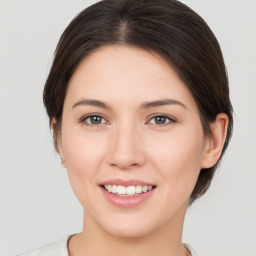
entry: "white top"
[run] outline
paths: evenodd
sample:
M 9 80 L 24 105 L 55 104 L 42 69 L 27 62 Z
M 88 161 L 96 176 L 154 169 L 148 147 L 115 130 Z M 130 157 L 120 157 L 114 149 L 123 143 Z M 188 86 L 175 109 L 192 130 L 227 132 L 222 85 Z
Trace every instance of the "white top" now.
M 18 256 L 69 256 L 68 253 L 67 243 L 70 236 L 68 236 L 55 243 L 48 244 L 36 250 L 31 251 L 17 255 Z M 187 244 L 184 244 L 184 245 L 190 252 L 192 256 L 198 256 L 191 246 Z

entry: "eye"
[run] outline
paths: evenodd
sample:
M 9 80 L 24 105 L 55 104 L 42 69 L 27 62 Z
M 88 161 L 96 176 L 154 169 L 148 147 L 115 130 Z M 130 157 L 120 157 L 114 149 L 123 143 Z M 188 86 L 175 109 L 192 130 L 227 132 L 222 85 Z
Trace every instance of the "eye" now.
M 154 124 L 158 126 L 164 126 L 169 125 L 176 122 L 177 121 L 173 118 L 163 115 L 160 115 L 152 117 L 149 121 L 150 124 Z
M 109 122 L 105 120 L 102 116 L 98 115 L 88 115 L 84 117 L 81 120 L 81 122 L 85 123 L 86 125 L 95 126 L 102 124 L 106 124 Z

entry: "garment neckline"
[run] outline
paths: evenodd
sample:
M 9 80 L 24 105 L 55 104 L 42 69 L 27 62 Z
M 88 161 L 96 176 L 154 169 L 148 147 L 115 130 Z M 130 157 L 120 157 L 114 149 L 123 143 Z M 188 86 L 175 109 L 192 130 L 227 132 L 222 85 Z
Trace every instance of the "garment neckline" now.
M 61 240 L 61 250 L 63 254 L 63 256 L 69 256 L 68 249 L 68 242 L 71 237 L 77 234 L 72 234 L 70 235 L 69 235 L 65 237 Z M 183 243 L 183 245 L 187 248 L 191 255 L 192 256 L 198 256 L 197 254 L 192 247 L 192 246 L 186 243 Z

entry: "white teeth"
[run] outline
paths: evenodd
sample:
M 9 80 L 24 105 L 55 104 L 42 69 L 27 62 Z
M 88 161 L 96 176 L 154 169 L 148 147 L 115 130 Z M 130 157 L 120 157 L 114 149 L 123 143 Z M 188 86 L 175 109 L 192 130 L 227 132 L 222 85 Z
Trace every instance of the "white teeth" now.
M 105 189 L 109 192 L 112 192 L 112 186 L 110 185 L 104 185 Z
M 112 188 L 112 193 L 117 193 L 117 185 L 113 185 Z
M 125 195 L 126 193 L 126 188 L 124 186 L 118 185 L 117 190 L 117 194 L 121 195 Z M 111 186 L 110 184 L 109 186 Z
M 144 193 L 153 189 L 153 187 L 151 186 L 144 186 L 140 185 L 134 186 L 129 186 L 127 187 L 119 185 L 104 185 L 105 189 L 109 192 L 122 196 L 132 196 L 137 195 L 144 192 Z
M 147 186 L 143 186 L 142 189 L 143 192 L 146 192 L 148 187 Z
M 130 195 L 134 195 L 135 193 L 135 186 L 130 186 L 126 188 L 126 194 Z
M 110 185 L 108 185 L 108 189 L 107 187 L 108 192 L 112 192 L 112 186 Z
M 142 193 L 142 186 L 141 185 L 137 185 L 136 188 L 136 192 L 137 194 Z

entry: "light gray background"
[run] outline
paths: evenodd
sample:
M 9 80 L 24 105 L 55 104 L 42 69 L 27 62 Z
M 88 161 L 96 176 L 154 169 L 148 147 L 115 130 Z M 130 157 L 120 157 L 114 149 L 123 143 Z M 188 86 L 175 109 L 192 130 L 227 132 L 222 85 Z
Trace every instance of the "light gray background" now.
M 68 234 L 78 232 L 82 229 L 82 210 L 70 187 L 65 170 L 60 165 L 60 161 L 54 150 L 46 116 L 42 102 L 42 94 L 44 83 L 50 68 L 54 50 L 61 33 L 76 14 L 94 1 L 68 0 L 7 0 L 0 2 L 0 161 L 0 254 L 6 254 L 25 251 L 59 239 Z M 201 256 L 256 256 L 256 88 L 256 0 L 185 0 L 185 2 L 202 16 L 213 30 L 221 45 L 229 74 L 231 95 L 235 113 L 235 127 L 233 139 L 208 193 L 191 207 L 186 218 L 184 232 L 184 241 L 192 244 Z

